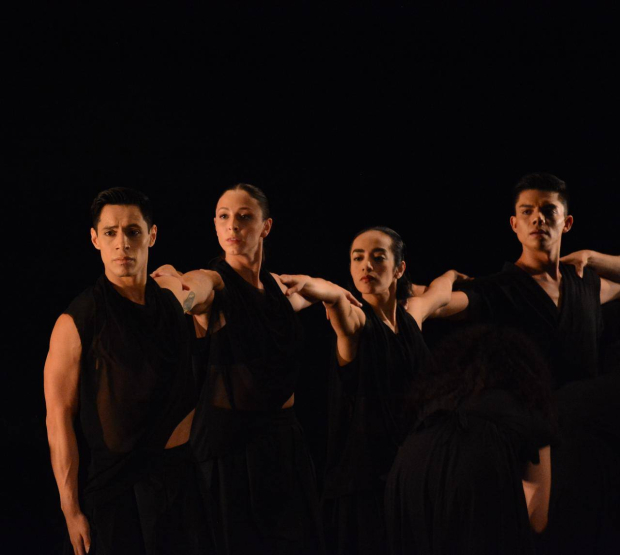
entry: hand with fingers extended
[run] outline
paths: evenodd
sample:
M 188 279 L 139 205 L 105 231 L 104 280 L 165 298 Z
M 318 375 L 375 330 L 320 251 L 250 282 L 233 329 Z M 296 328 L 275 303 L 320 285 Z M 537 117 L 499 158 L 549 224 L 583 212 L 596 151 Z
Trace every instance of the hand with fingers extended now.
M 79 510 L 64 513 L 70 539 L 75 555 L 85 555 L 89 552 L 91 545 L 90 528 L 89 523 L 85 515 Z
M 154 278 L 166 276 L 175 277 L 182 279 L 183 273 L 178 271 L 175 267 L 169 264 L 166 264 L 161 266 L 151 273 L 151 277 Z
M 445 273 L 450 276 L 449 277 L 453 278 L 454 282 L 463 281 L 469 281 L 475 279 L 463 273 L 459 272 L 456 270 L 452 269 Z
M 560 258 L 560 262 L 570 265 L 574 266 L 579 277 L 583 278 L 584 268 L 588 266 L 592 251 L 586 250 L 581 250 L 572 253 Z
M 281 275 L 280 278 L 283 284 L 287 286 L 285 293 L 288 297 L 294 294 L 299 294 L 308 301 L 313 303 L 321 301 L 330 304 L 337 303 L 342 297 L 355 306 L 362 307 L 361 303 L 348 291 L 333 283 L 320 278 L 315 278 L 305 275 Z

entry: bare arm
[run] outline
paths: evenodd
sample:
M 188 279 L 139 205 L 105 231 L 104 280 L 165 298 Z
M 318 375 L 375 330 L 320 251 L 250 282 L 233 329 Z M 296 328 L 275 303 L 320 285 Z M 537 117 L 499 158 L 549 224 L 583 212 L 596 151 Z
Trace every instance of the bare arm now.
M 463 279 L 467 277 L 453 270 L 450 270 L 434 280 L 424 292 L 419 296 L 410 297 L 407 301 L 406 309 L 416 321 L 421 330 L 423 322 L 441 308 L 447 306 L 451 301 L 453 283 L 458 279 Z
M 207 312 L 213 301 L 215 290 L 219 290 L 225 286 L 222 279 L 218 272 L 207 270 L 196 270 L 183 274 L 179 272 L 171 265 L 164 265 L 151 274 L 161 287 L 169 289 L 180 302 L 185 312 L 196 315 Z
M 71 316 L 64 314 L 58 318 L 50 340 L 50 346 L 44 369 L 44 389 L 47 413 L 46 422 L 52 467 L 60 495 L 61 506 L 67 525 L 71 542 L 76 555 L 84 555 L 90 548 L 90 530 L 88 522 L 79 505 L 78 494 L 78 475 L 79 457 L 75 432 L 73 424 L 78 405 L 78 388 L 80 367 L 81 347 L 80 336 Z
M 608 255 L 589 250 L 580 250 L 565 256 L 560 259 L 562 263 L 574 265 L 579 276 L 583 278 L 583 271 L 586 266 L 591 268 L 601 277 L 616 282 L 620 282 L 620 256 Z
M 620 283 L 614 282 L 607 279 L 601 278 L 600 300 L 602 304 L 615 300 L 620 299 Z
M 325 306 L 329 320 L 337 336 L 337 351 L 340 366 L 350 362 L 356 357 L 358 336 L 365 323 L 366 318 L 364 313 L 361 309 L 361 303 L 348 291 L 326 280 L 299 275 L 293 276 L 284 274 L 280 279 L 288 288 L 285 294 L 290 295 L 296 294 L 301 296 L 309 303 L 321 301 Z
M 551 485 L 551 470 L 550 447 L 546 446 L 539 450 L 540 463 L 536 465 L 528 462 L 524 478 L 522 479 L 530 523 L 535 532 L 540 533 L 546 528 L 548 520 L 548 515 Z

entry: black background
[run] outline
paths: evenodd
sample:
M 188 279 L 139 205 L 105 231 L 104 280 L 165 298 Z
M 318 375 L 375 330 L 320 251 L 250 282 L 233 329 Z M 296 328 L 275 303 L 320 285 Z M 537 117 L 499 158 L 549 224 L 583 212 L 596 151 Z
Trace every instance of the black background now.
M 511 186 L 526 172 L 549 171 L 566 180 L 571 190 L 575 227 L 565 239 L 564 252 L 582 248 L 618 253 L 618 157 L 617 20 L 592 3 L 571 7 L 540 1 L 531 6 L 436 2 L 361 3 L 337 9 L 301 2 L 262 3 L 260 8 L 233 2 L 214 10 L 196 2 L 176 2 L 163 9 L 144 3 L 121 8 L 26 4 L 5 19 L 2 83 L 4 129 L 10 144 L 3 167 L 3 278 L 5 293 L 1 429 L 6 449 L 8 501 L 3 504 L 1 552 L 48 553 L 57 546 L 63 526 L 45 436 L 42 371 L 53 322 L 75 295 L 94 282 L 103 267 L 89 239 L 89 204 L 99 190 L 120 184 L 146 191 L 155 205 L 159 236 L 151 255 L 151 269 L 167 261 L 184 270 L 203 266 L 219 252 L 211 220 L 221 189 L 241 180 L 261 186 L 270 198 L 275 222 L 267 247 L 269 269 L 281 273 L 309 273 L 347 284 L 347 246 L 355 231 L 380 223 L 397 229 L 409 245 L 408 268 L 414 280 L 423 283 L 452 266 L 471 275 L 490 273 L 518 257 L 518 246 L 508 225 Z M 297 396 L 298 410 L 320 470 L 325 426 L 325 384 L 332 333 L 319 307 L 301 315 L 307 330 L 308 354 Z

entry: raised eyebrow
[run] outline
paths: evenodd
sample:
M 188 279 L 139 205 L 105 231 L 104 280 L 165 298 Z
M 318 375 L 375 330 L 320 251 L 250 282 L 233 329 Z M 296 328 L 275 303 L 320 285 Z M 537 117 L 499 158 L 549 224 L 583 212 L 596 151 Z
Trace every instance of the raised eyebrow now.
M 363 253 L 361 254 L 365 253 L 365 250 L 364 249 L 353 249 L 351 252 L 351 254 L 356 253 Z

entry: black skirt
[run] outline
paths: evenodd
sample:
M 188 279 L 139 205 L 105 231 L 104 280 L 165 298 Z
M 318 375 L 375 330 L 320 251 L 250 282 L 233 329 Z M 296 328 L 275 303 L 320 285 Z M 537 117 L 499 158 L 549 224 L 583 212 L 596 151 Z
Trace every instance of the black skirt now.
M 139 481 L 112 496 L 85 499 L 84 510 L 91 526 L 91 548 L 88 555 L 141 555 L 206 554 L 213 553 L 210 543 L 211 539 L 205 526 L 206 519 L 199 491 L 198 469 L 191 455 L 189 443 L 174 448 L 165 450 L 149 458 L 147 470 Z M 67 537 L 64 552 L 72 555 L 73 549 Z
M 322 539 L 314 467 L 303 437 L 303 433 L 292 408 L 275 411 L 235 411 L 213 407 L 208 411 L 211 428 L 220 430 L 245 428 L 244 439 L 236 446 L 231 446 L 219 456 L 212 457 L 200 463 L 203 494 L 205 498 L 210 530 L 212 530 L 218 554 L 314 554 L 322 552 Z

